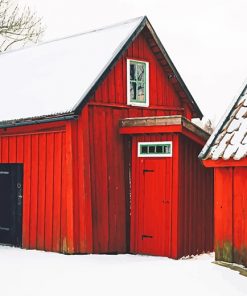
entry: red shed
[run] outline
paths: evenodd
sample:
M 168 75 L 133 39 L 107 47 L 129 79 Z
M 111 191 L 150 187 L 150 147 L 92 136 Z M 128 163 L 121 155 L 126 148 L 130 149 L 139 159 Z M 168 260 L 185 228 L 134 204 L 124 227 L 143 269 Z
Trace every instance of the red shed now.
M 201 117 L 202 114 L 146 17 L 142 17 L 122 23 L 32 47 L 0 55 L 2 106 L 0 114 L 0 184 L 2 189 L 0 195 L 0 242 L 35 249 L 68 253 L 136 253 L 168 256 L 174 258 L 212 250 L 213 246 L 213 177 L 212 170 L 204 169 L 197 157 L 208 135 L 190 121 L 192 117 Z
M 214 169 L 215 182 L 214 189 L 215 204 L 214 208 L 215 226 L 215 248 L 216 260 L 239 263 L 247 266 L 247 186 L 246 184 L 247 172 L 247 87 L 244 83 L 239 95 L 235 98 L 213 134 L 209 139 L 199 157 L 202 159 L 205 166 Z

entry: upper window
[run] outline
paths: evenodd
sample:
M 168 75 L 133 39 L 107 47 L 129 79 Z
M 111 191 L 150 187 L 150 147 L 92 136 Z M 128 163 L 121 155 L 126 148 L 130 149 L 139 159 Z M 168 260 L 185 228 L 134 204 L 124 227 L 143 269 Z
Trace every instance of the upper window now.
M 129 60 L 128 58 L 127 63 L 127 100 L 128 105 L 139 106 L 149 106 L 149 64 L 150 63 L 141 61 L 133 60 Z

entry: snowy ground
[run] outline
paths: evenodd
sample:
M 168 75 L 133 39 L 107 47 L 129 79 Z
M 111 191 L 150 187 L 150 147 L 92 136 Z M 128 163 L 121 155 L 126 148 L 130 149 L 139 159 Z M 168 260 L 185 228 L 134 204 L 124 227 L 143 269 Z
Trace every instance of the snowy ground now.
M 207 254 L 184 260 L 171 260 L 166 258 L 146 256 L 122 255 L 70 255 L 72 256 L 36 251 L 30 251 L 7 247 L 0 246 L 0 295 L 36 296 L 40 295 L 44 296 L 55 295 L 63 296 L 78 295 L 112 295 L 116 296 L 127 295 L 148 295 L 155 296 L 159 295 L 222 296 L 238 296 L 247 295 L 247 278 L 242 276 L 237 272 L 211 263 L 213 260 L 213 254 Z

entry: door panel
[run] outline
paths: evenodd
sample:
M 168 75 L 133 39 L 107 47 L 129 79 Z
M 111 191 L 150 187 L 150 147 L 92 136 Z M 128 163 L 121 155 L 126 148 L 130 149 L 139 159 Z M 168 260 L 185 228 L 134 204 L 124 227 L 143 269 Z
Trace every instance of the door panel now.
M 21 245 L 22 223 L 22 165 L 18 164 L 0 164 L 0 243 L 5 244 L 19 246 Z
M 135 176 L 135 181 L 132 185 L 132 201 L 131 222 L 133 229 L 131 239 L 135 241 L 135 242 L 131 244 L 132 248 L 131 252 L 134 253 L 164 256 L 170 256 L 171 228 L 171 207 L 172 185 L 172 158 L 160 158 L 147 158 L 138 157 L 131 163 L 137 167 L 131 169 Z

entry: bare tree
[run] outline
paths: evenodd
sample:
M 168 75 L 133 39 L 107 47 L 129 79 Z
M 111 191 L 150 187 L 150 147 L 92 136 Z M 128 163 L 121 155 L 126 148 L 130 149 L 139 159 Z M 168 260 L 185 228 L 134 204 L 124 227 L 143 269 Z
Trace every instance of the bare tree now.
M 41 18 L 38 17 L 35 12 L 32 12 L 29 7 L 21 7 L 12 0 L 0 0 L 0 51 L 5 51 L 14 45 L 14 44 L 19 43 L 24 46 L 27 42 L 37 42 L 39 38 L 43 32 L 43 28 L 41 22 Z

